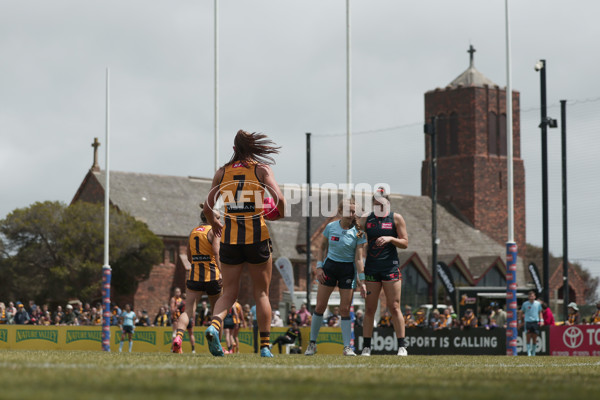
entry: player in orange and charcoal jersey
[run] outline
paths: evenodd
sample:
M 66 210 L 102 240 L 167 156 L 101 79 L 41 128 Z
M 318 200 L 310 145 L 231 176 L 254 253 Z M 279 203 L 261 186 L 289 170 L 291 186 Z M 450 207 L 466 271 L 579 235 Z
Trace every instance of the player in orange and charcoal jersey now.
M 206 204 L 211 210 L 220 197 L 224 203 L 224 224 L 208 215 L 206 215 L 216 235 L 221 237 L 220 259 L 223 277 L 223 294 L 216 303 L 211 324 L 205 331 L 210 351 L 216 357 L 224 354 L 219 341 L 219 332 L 225 316 L 238 297 L 242 269 L 246 264 L 252 280 L 260 337 L 261 357 L 273 357 L 269 349 L 271 308 L 269 300 L 269 286 L 272 270 L 271 243 L 264 216 L 264 198 L 265 190 L 276 199 L 276 214 L 270 219 L 278 219 L 284 215 L 285 201 L 269 165 L 275 163 L 271 155 L 278 153 L 279 149 L 264 134 L 250 133 L 241 130 L 236 133 L 234 141 L 234 153 L 230 160 L 215 173 Z
M 170 315 L 171 319 L 171 324 L 173 331 L 173 339 L 176 335 L 177 324 L 179 317 L 181 313 L 181 308 L 183 307 L 184 301 L 180 287 L 176 287 L 172 296 L 169 302 Z
M 213 309 L 222 291 L 222 279 L 220 265 L 218 258 L 220 246 L 219 238 L 215 236 L 212 226 L 208 224 L 203 204 L 201 204 L 201 224 L 190 232 L 187 249 L 187 257 L 190 264 L 187 268 L 186 295 L 187 311 L 182 312 L 177 322 L 176 328 L 176 335 L 173 341 L 173 352 L 182 353 L 181 347 L 183 339 L 184 331 L 187 328 L 192 346 L 192 352 L 195 352 L 193 332 L 195 310 L 205 292 Z M 220 215 L 215 210 L 214 218 L 219 219 Z

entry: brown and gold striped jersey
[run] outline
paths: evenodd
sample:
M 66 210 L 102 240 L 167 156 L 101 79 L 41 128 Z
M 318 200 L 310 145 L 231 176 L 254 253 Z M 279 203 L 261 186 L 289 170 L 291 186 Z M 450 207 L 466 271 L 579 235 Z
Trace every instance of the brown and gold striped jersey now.
M 217 281 L 221 279 L 221 273 L 216 262 L 212 246 L 208 239 L 208 234 L 212 228 L 209 224 L 197 226 L 192 232 L 189 237 L 189 247 L 191 255 L 191 267 L 188 273 L 187 280 L 195 282 L 202 282 Z
M 230 244 L 253 244 L 269 239 L 269 233 L 263 217 L 264 186 L 259 180 L 256 174 L 256 162 L 233 162 L 225 167 L 224 174 L 219 186 L 219 191 L 224 203 L 224 225 L 220 242 Z

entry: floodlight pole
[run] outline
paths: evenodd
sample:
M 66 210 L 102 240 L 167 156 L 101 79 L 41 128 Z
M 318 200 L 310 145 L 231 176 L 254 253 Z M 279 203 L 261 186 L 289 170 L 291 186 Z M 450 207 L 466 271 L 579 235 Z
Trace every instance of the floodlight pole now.
M 567 205 L 567 154 L 566 131 L 566 100 L 561 100 L 561 147 L 562 169 L 562 192 L 563 242 L 563 312 L 566 320 L 568 314 L 569 292 L 569 278 L 568 243 Z

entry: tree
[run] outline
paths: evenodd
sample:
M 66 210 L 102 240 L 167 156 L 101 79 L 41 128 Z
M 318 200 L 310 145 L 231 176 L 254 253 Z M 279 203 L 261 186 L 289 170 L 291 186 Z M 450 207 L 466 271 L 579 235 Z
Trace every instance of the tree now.
M 90 299 L 100 298 L 104 248 L 104 216 L 103 205 L 79 202 L 67 207 L 62 202 L 38 202 L 27 208 L 16 209 L 0 222 L 0 232 L 2 236 L 3 258 L 0 258 L 0 277 L 3 283 L 0 287 L 0 298 L 11 299 L 32 299 L 39 303 L 46 302 L 64 302 L 71 298 Z M 160 263 L 163 250 L 162 241 L 151 232 L 145 224 L 136 220 L 128 214 L 110 209 L 110 264 L 113 270 L 112 286 L 121 296 L 134 293 L 139 281 L 147 278 L 153 265 Z

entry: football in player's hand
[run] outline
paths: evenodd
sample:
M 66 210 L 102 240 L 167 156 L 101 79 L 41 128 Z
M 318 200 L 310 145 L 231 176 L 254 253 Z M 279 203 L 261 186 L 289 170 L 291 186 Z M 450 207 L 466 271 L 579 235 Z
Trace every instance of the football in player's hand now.
M 264 215 L 265 219 L 270 220 L 275 220 L 279 218 L 280 216 L 279 210 L 277 209 L 275 200 L 274 199 L 270 197 L 266 197 L 264 200 L 263 207 Z

